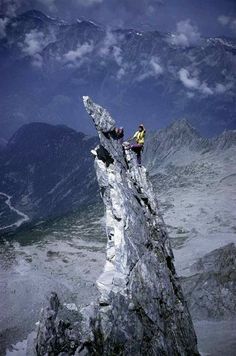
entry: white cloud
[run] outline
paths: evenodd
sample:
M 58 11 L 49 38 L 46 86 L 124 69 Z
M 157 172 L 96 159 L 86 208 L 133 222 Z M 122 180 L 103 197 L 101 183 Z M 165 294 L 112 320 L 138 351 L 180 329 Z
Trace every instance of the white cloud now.
M 163 73 L 163 69 L 159 62 L 160 62 L 158 57 L 154 56 L 153 55 L 149 61 L 146 60 L 142 62 L 142 63 L 144 67 L 144 72 L 137 77 L 137 81 L 142 81 L 150 77 L 157 77 Z
M 157 76 L 162 73 L 163 73 L 163 69 L 159 63 L 159 58 L 157 57 L 152 57 L 150 61 L 150 65 L 155 75 Z
M 117 75 L 118 76 L 116 76 L 118 80 L 122 79 L 126 73 L 126 72 L 125 68 L 122 67 L 118 70 Z
M 22 49 L 22 52 L 25 54 L 33 57 L 36 54 L 40 52 L 43 48 L 45 44 L 45 38 L 43 33 L 36 30 L 33 30 L 31 31 L 25 35 L 25 37 L 23 45 L 21 45 Z
M 192 92 L 188 92 L 186 93 L 188 98 L 190 98 L 190 99 L 194 97 L 196 95 Z
M 66 64 L 70 67 L 78 67 L 84 62 L 85 56 L 93 51 L 94 47 L 93 43 L 91 41 L 90 43 L 86 42 L 82 44 L 78 43 L 77 48 L 74 50 L 70 50 L 68 53 L 64 54 L 63 59 Z
M 224 92 L 228 89 L 222 84 L 218 83 L 216 85 L 216 92 L 221 94 L 222 93 L 226 93 Z
M 191 22 L 188 18 L 187 20 L 184 20 L 177 23 L 177 27 L 176 32 L 171 38 L 169 41 L 176 46 L 187 47 L 193 46 L 199 44 L 201 40 L 201 36 L 199 31 L 197 27 L 191 24 Z
M 178 73 L 179 74 L 179 78 L 183 84 L 186 88 L 195 91 L 197 91 L 207 96 L 215 94 L 223 94 L 225 93 L 233 87 L 232 83 L 225 84 L 219 83 L 216 84 L 215 87 L 210 87 L 205 81 L 201 82 L 198 77 L 196 73 L 191 75 L 190 74 L 188 70 L 182 67 Z M 191 96 L 193 92 L 187 92 L 187 97 L 193 97 Z
M 42 51 L 50 42 L 53 38 L 53 33 L 49 36 L 45 36 L 43 32 L 35 30 L 31 30 L 30 32 L 25 35 L 24 41 L 18 44 L 21 49 L 23 54 L 32 58 L 32 65 L 36 67 L 42 67 L 43 63 Z
M 119 41 L 121 41 L 123 37 L 122 36 L 118 36 L 116 35 L 108 29 L 106 33 L 106 35 L 104 39 L 101 47 L 99 50 L 99 55 L 103 57 L 106 57 L 110 55 L 114 57 L 114 59 L 119 66 L 123 65 L 122 64 L 123 59 L 122 55 L 122 51 L 119 45 Z
M 109 55 L 110 51 L 111 51 L 111 47 L 116 44 L 117 40 L 113 33 L 109 30 L 106 33 L 106 35 L 103 41 L 102 47 L 99 50 L 99 54 L 104 57 L 108 55 Z
M 4 13 L 4 18 L 0 18 L 0 38 L 4 38 L 6 35 L 6 26 L 10 18 L 15 17 L 16 15 L 17 10 L 21 7 L 24 1 L 25 0 L 0 0 L 0 11 L 3 15 Z
M 204 83 L 201 83 L 200 87 L 198 88 L 203 94 L 208 95 L 213 95 L 214 93 L 213 89 L 209 87 L 207 83 L 206 82 L 202 82 Z
M 4 18 L 0 18 L 0 39 L 5 37 L 6 35 L 6 27 L 8 22 L 8 18 L 6 17 Z
M 17 9 L 22 5 L 23 0 L 1 0 L 0 4 L 1 6 L 2 12 L 4 13 L 5 17 L 9 17 L 10 18 L 15 16 L 16 14 Z
M 221 84 L 223 83 L 217 83 L 215 88 L 215 92 L 218 94 L 223 94 L 225 93 L 233 87 L 233 83 Z
M 236 18 L 234 18 L 230 16 L 228 16 L 222 15 L 218 17 L 218 22 L 223 26 L 228 26 L 235 34 L 236 32 Z
M 105 59 L 110 56 L 111 56 L 119 67 L 116 77 L 119 81 L 127 72 L 127 70 L 131 67 L 126 63 L 124 63 L 124 59 L 122 54 L 122 50 L 119 44 L 121 40 L 122 42 L 123 36 L 121 35 L 117 35 L 109 29 L 108 29 L 106 33 L 106 35 L 103 41 L 101 46 L 98 51 L 99 56 L 103 57 Z
M 33 56 L 32 61 L 32 65 L 35 67 L 41 68 L 43 64 L 43 56 L 42 58 L 41 54 L 37 53 Z
M 228 16 L 222 15 L 218 17 L 218 21 L 221 25 L 225 26 L 229 24 L 230 20 L 230 17 Z
M 116 62 L 120 67 L 122 64 L 123 59 L 122 55 L 122 51 L 120 47 L 116 46 L 114 46 L 112 50 L 113 55 Z
M 155 9 L 154 6 L 150 5 L 147 7 L 147 14 L 149 15 L 153 15 L 155 13 Z
M 116 75 L 116 77 L 118 80 L 122 79 L 125 75 L 127 76 L 132 72 L 134 72 L 136 68 L 136 64 L 124 63 L 123 61 L 122 65 L 118 71 Z
M 179 72 L 179 77 L 181 81 L 184 85 L 186 88 L 191 89 L 198 89 L 200 85 L 199 79 L 193 76 L 191 78 L 189 71 L 183 68 L 181 68 L 181 70 Z

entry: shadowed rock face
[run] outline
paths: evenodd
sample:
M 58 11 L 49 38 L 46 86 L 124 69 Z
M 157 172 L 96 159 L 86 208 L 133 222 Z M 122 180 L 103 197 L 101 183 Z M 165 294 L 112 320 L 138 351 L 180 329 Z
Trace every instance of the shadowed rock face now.
M 236 311 L 236 246 L 232 243 L 221 248 L 214 250 L 198 260 L 191 268 L 192 275 L 188 277 L 182 278 L 182 285 L 193 318 L 200 320 L 230 318 L 235 317 Z
M 12 206 L 28 216 L 31 222 L 35 223 L 40 220 L 62 216 L 70 212 L 98 201 L 96 194 L 96 179 L 94 176 L 93 161 L 89 154 L 90 150 L 97 142 L 96 137 L 89 137 L 83 134 L 61 125 L 55 126 L 40 122 L 36 123 L 32 123 L 22 126 L 12 137 L 5 148 L 1 150 L 1 140 L 0 143 L 0 191 L 8 195 L 12 196 Z M 6 212 L 0 217 L 0 227 L 11 225 L 11 229 L 4 229 L 3 232 L 16 229 L 19 216 L 12 216 L 12 211 L 2 204 Z
M 115 123 L 107 111 L 92 102 L 89 97 L 84 97 L 84 104 L 97 129 L 101 145 L 95 149 L 95 167 L 100 190 L 106 209 L 107 245 L 107 256 L 104 271 L 97 281 L 100 296 L 95 304 L 81 310 L 82 321 L 79 327 L 77 342 L 78 347 L 75 354 L 83 355 L 198 355 L 196 338 L 192 323 L 173 264 L 173 257 L 164 223 L 158 211 L 157 203 L 145 169 L 137 166 L 135 154 L 128 150 L 124 151 L 119 142 L 115 139 L 114 134 Z M 55 316 L 54 311 L 53 332 L 51 322 L 46 324 L 42 318 L 38 331 L 37 346 L 38 354 L 42 355 L 52 349 L 55 355 L 61 353 L 64 344 L 68 354 L 74 354 L 67 339 L 60 340 L 59 322 Z M 46 334 L 52 335 L 47 341 L 43 336 L 48 324 L 50 329 Z M 49 340 L 53 340 L 53 348 Z

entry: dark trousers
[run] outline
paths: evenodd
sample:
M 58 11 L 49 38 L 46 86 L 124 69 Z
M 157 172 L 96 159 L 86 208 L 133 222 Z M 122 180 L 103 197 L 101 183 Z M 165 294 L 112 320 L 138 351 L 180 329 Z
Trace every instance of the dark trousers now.
M 135 144 L 131 145 L 131 150 L 135 152 L 137 155 L 137 161 L 138 165 L 141 165 L 141 154 L 143 147 L 143 145 L 141 144 Z

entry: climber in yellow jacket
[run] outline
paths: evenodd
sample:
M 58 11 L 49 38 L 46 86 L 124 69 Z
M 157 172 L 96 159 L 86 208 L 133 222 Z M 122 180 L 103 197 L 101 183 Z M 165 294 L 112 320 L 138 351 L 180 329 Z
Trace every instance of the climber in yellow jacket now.
M 133 136 L 128 140 L 130 140 L 134 139 L 136 142 L 136 144 L 134 144 L 130 145 L 131 150 L 133 150 L 137 155 L 137 162 L 140 167 L 141 165 L 141 153 L 143 149 L 144 146 L 145 136 L 146 131 L 143 124 L 140 124 L 138 129 Z
M 146 132 L 143 124 L 140 124 L 139 126 L 139 130 L 135 132 L 135 135 L 134 133 L 133 139 L 135 139 L 137 144 L 142 145 L 144 145 L 145 135 Z

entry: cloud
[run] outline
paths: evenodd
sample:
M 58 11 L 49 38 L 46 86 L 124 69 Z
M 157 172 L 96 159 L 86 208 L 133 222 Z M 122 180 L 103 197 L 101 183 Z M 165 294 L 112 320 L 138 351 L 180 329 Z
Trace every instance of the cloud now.
M 84 61 L 86 57 L 85 56 L 93 51 L 94 47 L 94 46 L 93 42 L 86 42 L 82 44 L 78 43 L 77 47 L 75 50 L 71 50 L 63 56 L 63 60 L 67 65 L 69 67 L 79 67 Z
M 176 33 L 172 35 L 172 36 L 169 41 L 176 46 L 187 47 L 193 46 L 199 44 L 201 40 L 201 36 L 199 31 L 198 30 L 197 26 L 192 25 L 190 20 L 188 19 L 178 22 L 177 25 Z
M 4 16 L 0 18 L 0 39 L 5 37 L 6 35 L 6 28 L 8 21 L 9 23 L 10 18 L 15 17 L 18 9 L 20 9 L 25 0 L 0 0 L 0 14 Z
M 198 89 L 201 90 L 199 91 L 206 95 L 213 95 L 214 93 L 213 89 L 209 87 L 207 83 L 206 82 L 202 82 Z
M 119 42 L 123 40 L 123 35 L 118 35 L 113 32 L 109 29 L 108 29 L 106 33 L 106 35 L 103 41 L 101 46 L 98 51 L 99 56 L 104 57 L 102 58 L 107 59 L 109 56 L 113 58 L 116 63 L 120 68 L 119 68 L 117 73 L 116 76 L 118 80 L 122 79 L 127 72 L 127 70 L 131 67 L 126 63 L 124 63 L 124 59 L 122 54 L 122 50 L 119 44 Z
M 225 85 L 221 83 L 217 83 L 215 88 L 215 92 L 218 94 L 223 94 L 229 90 L 233 87 L 233 83 L 229 83 L 225 84 Z
M 217 84 L 216 85 L 216 92 L 221 93 L 223 93 L 227 90 L 225 86 L 219 83 Z
M 154 74 L 157 76 L 162 73 L 163 73 L 163 69 L 159 63 L 159 61 L 158 57 L 152 57 L 150 61 L 150 65 L 152 69 Z
M 120 47 L 116 46 L 114 46 L 112 52 L 115 60 L 117 64 L 121 66 L 122 64 L 123 59 L 122 55 L 122 51 Z
M 188 98 L 190 98 L 190 99 L 194 97 L 196 95 L 192 92 L 188 92 L 186 93 Z
M 196 77 L 198 76 L 191 75 L 187 69 L 181 68 L 179 72 L 179 78 L 186 88 L 194 90 L 198 90 L 200 92 L 205 95 L 211 95 L 214 93 L 213 91 L 204 80 L 204 82 L 202 82 Z
M 218 17 L 218 21 L 222 26 L 226 27 L 226 26 L 231 29 L 232 32 L 236 33 L 236 18 L 234 18 L 230 16 L 221 15 Z
M 99 48 L 99 53 L 101 56 L 105 56 L 109 55 L 111 50 L 112 46 L 116 44 L 117 42 L 116 36 L 108 29 L 106 33 L 106 35 L 103 41 L 103 43 L 100 49 Z
M 110 55 L 114 58 L 115 61 L 120 67 L 122 64 L 123 59 L 122 54 L 122 50 L 119 45 L 119 41 L 121 41 L 123 37 L 124 36 L 114 34 L 109 28 L 106 33 L 106 35 L 99 50 L 99 55 L 105 58 L 106 57 Z
M 198 89 L 200 85 L 200 81 L 195 77 L 191 77 L 190 74 L 187 69 L 181 68 L 179 72 L 179 77 L 181 81 L 184 85 L 186 88 L 191 89 Z
M 43 65 L 43 58 L 41 54 L 37 53 L 33 56 L 32 61 L 32 65 L 35 67 L 41 68 Z
M 32 58 L 32 65 L 36 67 L 42 67 L 43 63 L 43 58 L 41 54 L 42 51 L 51 40 L 52 39 L 50 36 L 46 36 L 43 32 L 35 30 L 31 30 L 30 32 L 26 34 L 23 42 L 18 44 L 21 49 L 23 54 Z
M 0 39 L 5 37 L 6 35 L 6 27 L 9 20 L 7 19 L 9 18 L 4 17 L 6 18 L 0 18 Z
M 229 25 L 230 19 L 230 17 L 228 16 L 222 15 L 218 17 L 218 21 L 221 25 L 226 26 L 228 23 Z
M 126 73 L 126 69 L 123 67 L 121 67 L 118 71 L 116 76 L 118 80 L 122 79 L 125 75 Z
M 189 71 L 185 68 L 181 68 L 179 72 L 178 71 L 179 78 L 183 84 L 186 88 L 191 90 L 200 92 L 202 94 L 207 96 L 215 94 L 224 94 L 233 87 L 233 84 L 231 83 L 226 84 L 218 83 L 214 87 L 210 87 L 205 81 L 200 81 L 196 74 L 194 74 L 190 75 Z M 190 97 L 192 92 L 187 92 L 187 96 Z
M 122 62 L 122 66 L 119 69 L 116 75 L 116 77 L 119 81 L 120 80 L 126 76 L 127 76 L 136 69 L 136 65 L 135 64 L 125 63 L 127 62 Z
M 24 44 L 22 47 L 22 52 L 27 55 L 32 56 L 33 56 L 42 50 L 45 42 L 44 35 L 42 32 L 38 32 L 37 30 L 33 30 L 31 31 L 25 35 Z
M 157 77 L 163 73 L 163 69 L 159 62 L 160 62 L 159 58 L 153 55 L 149 61 L 146 60 L 142 62 L 143 66 L 144 66 L 145 70 L 142 74 L 137 77 L 137 81 L 142 81 L 150 77 Z
M 22 6 L 23 0 L 0 0 L 0 11 L 3 15 L 4 13 L 4 17 L 10 18 L 15 16 L 16 15 L 16 11 Z

